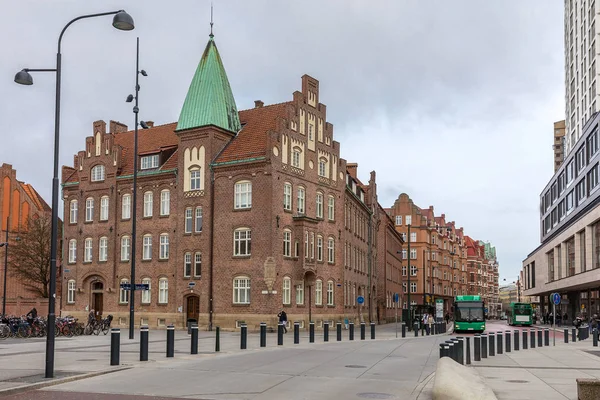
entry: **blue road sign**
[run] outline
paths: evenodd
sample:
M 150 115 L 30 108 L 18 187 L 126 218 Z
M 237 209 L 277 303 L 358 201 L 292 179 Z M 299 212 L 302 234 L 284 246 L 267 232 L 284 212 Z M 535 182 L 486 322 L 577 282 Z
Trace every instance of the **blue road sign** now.
M 392 300 L 396 303 L 400 302 L 399 301 L 399 294 L 397 293 L 394 294 L 394 300 Z
M 358 296 L 357 299 L 358 304 L 363 304 L 364 302 L 364 297 L 362 296 Z
M 551 299 L 552 301 L 555 305 L 559 305 L 561 301 L 561 297 L 559 293 L 554 293 L 551 295 Z
M 135 290 L 149 290 L 149 284 L 135 284 Z M 120 288 L 124 290 L 131 290 L 131 284 L 129 283 L 122 283 L 121 285 L 120 283 Z

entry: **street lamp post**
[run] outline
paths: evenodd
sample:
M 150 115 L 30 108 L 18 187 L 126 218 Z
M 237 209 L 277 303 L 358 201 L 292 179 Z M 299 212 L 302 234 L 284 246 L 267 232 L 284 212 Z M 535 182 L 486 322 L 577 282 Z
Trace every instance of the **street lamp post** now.
M 72 24 L 78 20 L 110 15 L 114 15 L 112 24 L 116 29 L 123 30 L 130 30 L 134 29 L 134 23 L 132 17 L 123 10 L 109 12 L 85 15 L 72 19 L 62 30 L 59 36 L 57 49 L 56 64 L 56 68 L 52 69 L 24 69 L 17 73 L 14 80 L 17 83 L 25 85 L 33 85 L 33 79 L 28 72 L 56 72 L 55 111 L 54 159 L 52 189 L 51 232 L 51 252 L 50 271 L 48 317 L 47 324 L 49 328 L 47 333 L 46 350 L 45 378 L 54 378 L 54 364 L 55 332 L 54 328 L 55 322 L 56 276 L 56 266 L 58 235 L 58 213 L 59 201 L 58 197 L 59 185 L 58 177 L 59 169 L 59 149 L 60 127 L 61 71 L 61 42 L 66 29 Z
M 6 317 L 6 301 L 7 279 L 8 254 L 9 242 L 8 243 L 9 228 L 9 219 L 7 216 L 6 223 L 6 234 L 4 243 L 0 243 L 0 247 L 5 246 L 4 271 L 3 282 L 3 295 L 2 312 L 2 316 Z
M 129 94 L 125 102 L 132 102 L 135 98 L 135 104 L 133 108 L 133 112 L 135 116 L 134 139 L 133 185 L 132 208 L 132 238 L 131 249 L 130 294 L 129 339 L 134 339 L 134 325 L 135 303 L 135 287 L 136 279 L 135 275 L 136 255 L 136 234 L 137 200 L 137 182 L 138 160 L 138 125 L 141 125 L 143 129 L 149 128 L 144 121 L 138 123 L 139 105 L 138 101 L 139 95 L 139 75 L 147 76 L 146 70 L 139 70 L 139 36 L 136 42 L 136 73 L 135 96 Z

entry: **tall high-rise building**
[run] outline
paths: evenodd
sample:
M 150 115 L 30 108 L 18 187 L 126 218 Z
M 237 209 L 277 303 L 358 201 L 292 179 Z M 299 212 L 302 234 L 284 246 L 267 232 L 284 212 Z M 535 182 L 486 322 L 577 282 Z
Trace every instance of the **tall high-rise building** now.
M 595 17 L 600 8 L 596 5 L 595 0 L 565 0 L 565 61 L 566 115 L 565 154 L 569 153 L 582 135 L 584 125 L 597 109 L 596 76 L 597 78 L 596 60 L 600 42 L 595 40 L 598 35 L 595 28 Z
M 565 142 L 565 120 L 554 122 L 554 141 L 553 145 L 554 157 L 554 173 L 558 170 L 562 164 L 565 154 L 564 150 Z

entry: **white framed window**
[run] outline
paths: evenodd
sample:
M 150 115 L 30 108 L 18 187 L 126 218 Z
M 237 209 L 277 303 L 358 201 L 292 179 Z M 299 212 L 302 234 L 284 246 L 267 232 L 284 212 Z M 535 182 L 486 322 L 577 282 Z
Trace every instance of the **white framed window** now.
M 130 248 L 131 244 L 130 240 L 131 240 L 129 236 L 123 236 L 121 239 L 121 261 L 129 261 L 130 257 Z
M 333 221 L 335 218 L 335 199 L 333 195 L 329 195 L 328 198 L 328 217 L 329 221 Z
M 234 230 L 234 256 L 246 256 L 251 254 L 251 230 L 248 228 L 242 228 Z
M 203 224 L 203 210 L 201 206 L 197 206 L 195 210 L 195 232 L 202 232 Z
M 335 261 L 335 243 L 334 239 L 330 237 L 329 239 L 328 237 L 328 262 L 330 263 L 334 263 Z
M 315 283 L 315 305 L 322 305 L 323 295 L 323 293 L 322 280 L 318 279 Z
M 410 269 L 411 276 L 416 276 L 417 274 L 417 267 L 413 265 L 412 266 L 411 264 Z
M 185 211 L 185 224 L 184 229 L 185 233 L 191 233 L 192 231 L 193 217 L 193 210 L 191 207 L 187 207 Z
M 160 235 L 160 243 L 159 254 L 159 258 L 164 260 L 169 258 L 169 235 L 166 233 L 164 233 Z
M 158 168 L 159 164 L 159 157 L 157 153 L 156 155 L 152 155 L 146 156 L 141 157 L 141 169 L 143 170 L 147 169 Z
M 410 241 L 412 242 L 416 242 L 417 240 L 417 233 L 415 232 L 411 232 L 410 237 Z
M 311 232 L 310 235 L 310 258 L 314 260 L 315 256 L 315 236 L 314 232 Z
M 101 237 L 99 240 L 99 261 L 103 262 L 107 261 L 108 255 L 108 238 L 106 237 Z
M 317 260 L 319 261 L 323 261 L 323 237 L 320 235 L 318 235 L 317 238 Z
M 291 231 L 287 229 L 286 228 L 283 232 L 283 256 L 286 257 L 290 257 L 291 255 Z
M 130 219 L 131 217 L 131 195 L 129 194 L 124 194 L 122 197 L 122 214 L 121 218 L 124 219 Z
M 167 188 L 161 191 L 160 211 L 160 215 L 162 216 L 166 216 L 170 214 L 170 192 Z
M 195 168 L 190 170 L 190 190 L 200 190 L 201 175 L 201 171 L 199 168 Z
M 324 202 L 323 194 L 319 192 L 318 192 L 316 196 L 316 217 L 319 218 L 323 218 L 323 206 L 324 208 L 323 200 Z
M 250 278 L 244 276 L 234 277 L 233 284 L 233 304 L 250 304 Z
M 146 290 L 142 290 L 141 293 L 141 303 L 144 304 L 150 304 L 151 302 L 151 279 L 149 278 L 143 278 L 141 282 L 148 285 L 148 289 Z
M 417 259 L 417 249 L 413 249 L 415 248 L 411 249 L 410 254 L 410 258 L 413 259 Z
M 201 277 L 202 258 L 202 254 L 201 252 L 197 252 L 195 253 L 194 264 L 194 276 L 197 277 Z
M 129 295 L 130 291 L 129 290 L 125 290 L 121 285 L 130 283 L 129 282 L 129 280 L 125 278 L 124 278 L 120 280 L 119 293 L 119 303 L 122 304 L 127 304 L 129 301 Z
M 77 223 L 78 215 L 78 201 L 76 200 L 71 200 L 70 203 L 70 214 L 69 212 L 70 218 L 70 223 Z
M 97 165 L 92 168 L 91 173 L 91 181 L 93 182 L 104 181 L 105 179 L 105 167 L 102 165 Z
M 69 249 L 68 262 L 71 263 L 75 263 L 76 261 L 77 247 L 77 243 L 76 239 L 73 239 L 69 240 Z
M 318 175 L 322 177 L 326 177 L 326 161 L 324 160 L 319 160 L 318 171 Z
M 86 216 L 85 221 L 88 222 L 89 222 L 93 221 L 94 211 L 94 199 L 92 198 L 87 198 L 86 201 Z
M 300 162 L 301 152 L 298 148 L 294 148 L 292 151 L 292 166 L 298 168 L 300 168 Z
M 292 208 L 292 186 L 290 183 L 286 182 L 284 185 L 284 189 L 283 206 L 284 210 L 291 210 Z
M 234 208 L 237 209 L 248 209 L 252 207 L 252 183 L 249 181 L 236 182 L 234 188 L 234 199 L 235 197 Z
M 402 225 L 402 217 L 401 215 L 397 215 L 395 218 L 395 225 Z
M 108 220 L 109 212 L 109 197 L 107 196 L 103 196 L 102 198 L 101 196 L 100 211 L 100 221 L 104 221 Z
M 284 277 L 282 283 L 282 298 L 283 304 L 287 305 L 291 303 L 291 279 L 288 277 Z
M 296 294 L 296 304 L 300 305 L 304 304 L 304 283 L 299 283 L 301 284 L 297 284 L 295 288 Z
M 151 260 L 152 258 L 152 236 L 149 234 L 143 236 L 143 259 L 146 260 Z
M 92 261 L 92 257 L 93 245 L 92 238 L 86 238 L 84 244 L 84 262 L 90 262 Z
M 168 302 L 168 279 L 166 278 L 160 278 L 159 281 L 159 292 L 158 303 L 161 304 L 167 304 Z
M 144 206 L 143 217 L 152 217 L 153 213 L 153 193 L 150 191 L 144 193 Z
M 327 283 L 327 305 L 331 306 L 334 305 L 334 282 L 330 280 Z M 354 301 L 356 297 L 355 294 L 355 285 L 353 289 L 354 297 Z
M 406 215 L 405 218 L 406 225 L 411 225 L 412 223 L 412 216 L 410 215 Z
M 298 187 L 297 192 L 297 213 L 300 214 L 304 214 L 305 212 L 305 188 L 303 187 Z
M 189 277 L 191 276 L 192 268 L 192 255 L 190 252 L 186 252 L 184 256 L 184 277 Z
M 70 303 L 74 303 L 75 301 L 76 280 L 70 280 L 68 281 L 67 290 L 67 302 Z
M 402 266 L 402 276 L 407 276 L 407 266 Z
M 413 282 L 411 282 L 410 285 L 410 292 L 412 293 L 416 293 L 417 289 L 417 283 Z

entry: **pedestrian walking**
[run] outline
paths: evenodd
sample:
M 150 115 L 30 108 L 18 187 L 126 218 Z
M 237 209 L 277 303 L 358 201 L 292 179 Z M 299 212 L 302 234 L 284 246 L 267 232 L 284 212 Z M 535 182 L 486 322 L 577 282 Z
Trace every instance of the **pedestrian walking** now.
M 446 313 L 445 318 L 446 324 L 448 324 L 450 319 L 450 317 L 449 313 Z
M 284 310 L 281 310 L 279 314 L 278 313 L 279 322 L 283 324 L 284 332 L 285 333 L 287 333 L 287 315 Z

